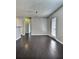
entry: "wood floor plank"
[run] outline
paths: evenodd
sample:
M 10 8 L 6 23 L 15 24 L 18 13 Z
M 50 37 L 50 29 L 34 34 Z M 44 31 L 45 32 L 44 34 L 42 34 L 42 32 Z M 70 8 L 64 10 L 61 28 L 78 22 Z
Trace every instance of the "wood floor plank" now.
M 57 42 L 48 36 L 32 36 L 31 39 L 26 39 L 22 38 L 16 41 L 16 59 L 63 59 L 63 45 Z

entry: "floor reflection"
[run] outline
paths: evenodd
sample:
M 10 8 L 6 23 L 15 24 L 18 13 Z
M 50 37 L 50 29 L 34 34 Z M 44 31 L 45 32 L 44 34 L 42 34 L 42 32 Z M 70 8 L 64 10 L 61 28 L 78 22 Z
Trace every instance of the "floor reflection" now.
M 28 49 L 30 44 L 31 37 L 27 38 L 29 37 L 25 37 L 23 36 L 22 35 L 21 40 L 20 44 L 21 42 L 21 47 Z
M 49 37 L 47 36 L 32 36 L 30 40 L 23 37 L 16 43 L 17 47 L 16 48 L 16 55 L 17 59 L 21 59 L 19 58 L 25 59 L 29 59 L 27 58 L 31 59 L 29 58 L 36 59 L 34 58 L 41 59 L 47 59 L 45 58 L 50 59 L 63 59 L 63 49 L 62 45 L 58 43 Z
M 56 41 L 55 43 L 52 39 L 50 42 L 49 49 L 49 55 L 53 57 L 54 56 L 57 54 L 57 48 Z
M 50 42 L 50 46 L 48 46 L 52 49 L 56 49 L 56 41 L 55 43 L 52 39 Z

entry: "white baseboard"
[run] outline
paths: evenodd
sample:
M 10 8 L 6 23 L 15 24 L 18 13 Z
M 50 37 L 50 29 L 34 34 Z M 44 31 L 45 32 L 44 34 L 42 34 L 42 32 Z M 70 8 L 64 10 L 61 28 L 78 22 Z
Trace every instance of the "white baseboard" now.
M 18 40 L 22 37 L 20 35 L 18 38 L 15 39 Z
M 53 38 L 60 43 L 63 44 L 63 42 L 59 41 L 57 38 L 51 35 L 47 35 Z
M 36 36 L 43 35 L 47 35 L 53 38 L 60 43 L 62 44 L 64 43 L 58 40 L 58 39 L 53 36 L 49 34 L 31 34 Z
M 62 44 L 64 43 L 60 41 L 55 37 L 49 34 L 30 34 L 33 35 L 37 36 L 42 35 L 47 35 L 53 38 L 60 43 Z M 16 40 L 20 39 L 21 37 L 20 35 L 17 39 L 16 37 Z M 23 35 L 24 35 L 24 34 L 23 33 Z
M 47 34 L 30 34 L 33 35 L 37 36 L 40 35 L 49 35 Z

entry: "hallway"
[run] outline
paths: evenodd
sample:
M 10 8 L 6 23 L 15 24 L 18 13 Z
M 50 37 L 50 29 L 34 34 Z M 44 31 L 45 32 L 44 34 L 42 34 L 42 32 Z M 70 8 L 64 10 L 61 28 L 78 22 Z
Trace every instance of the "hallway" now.
M 56 41 L 50 37 L 46 35 L 42 35 L 40 36 L 32 36 L 30 40 L 20 39 L 16 41 L 16 59 L 63 59 L 63 45 Z

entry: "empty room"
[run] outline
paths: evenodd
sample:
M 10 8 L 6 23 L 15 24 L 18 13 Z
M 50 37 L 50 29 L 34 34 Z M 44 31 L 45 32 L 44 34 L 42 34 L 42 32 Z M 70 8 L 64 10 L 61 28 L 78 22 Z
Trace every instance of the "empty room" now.
M 63 0 L 16 0 L 16 59 L 63 59 Z

